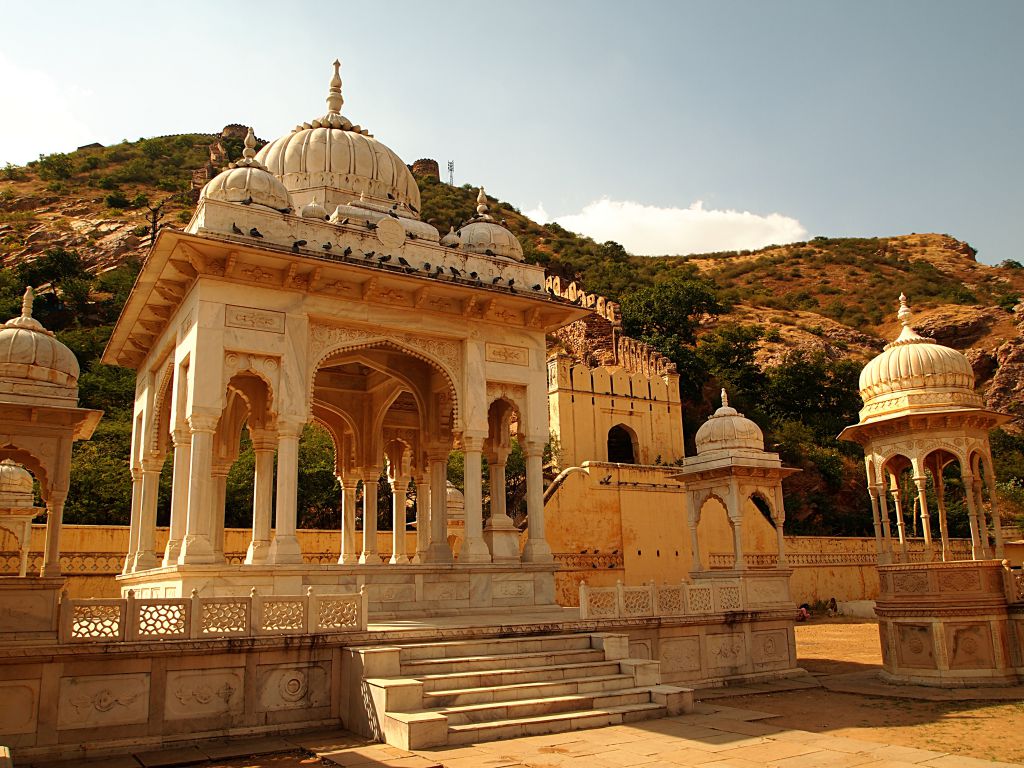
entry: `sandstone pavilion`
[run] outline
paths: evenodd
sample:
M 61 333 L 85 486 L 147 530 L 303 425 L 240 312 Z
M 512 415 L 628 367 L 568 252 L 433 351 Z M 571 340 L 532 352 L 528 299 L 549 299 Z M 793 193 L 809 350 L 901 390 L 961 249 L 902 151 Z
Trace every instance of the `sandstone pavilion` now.
M 995 501 L 995 481 L 988 432 L 1011 418 L 985 408 L 975 389 L 971 364 L 963 354 L 920 335 L 913 327 L 907 296 L 899 295 L 901 334 L 863 368 L 859 383 L 863 406 L 858 424 L 845 428 L 839 437 L 859 443 L 863 447 L 879 565 L 880 595 L 877 603 L 885 677 L 892 681 L 941 686 L 1016 684 L 1024 670 L 1024 606 L 1011 597 L 1019 592 L 1003 565 L 1003 537 Z M 971 536 L 969 558 L 957 553 L 951 545 L 947 521 L 950 478 L 957 484 L 956 504 L 966 510 Z M 919 529 L 925 550 L 914 557 L 907 544 Z M 936 522 L 940 541 L 933 539 Z

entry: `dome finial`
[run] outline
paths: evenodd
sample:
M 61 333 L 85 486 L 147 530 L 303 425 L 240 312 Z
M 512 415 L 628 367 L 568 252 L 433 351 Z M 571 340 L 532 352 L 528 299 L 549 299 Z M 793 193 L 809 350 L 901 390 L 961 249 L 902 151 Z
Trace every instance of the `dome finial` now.
M 31 286 L 27 286 L 24 293 L 22 302 L 21 317 L 27 319 L 32 319 L 32 311 L 35 295 Z
M 912 314 L 913 314 L 908 305 L 908 299 L 902 291 L 899 297 L 900 308 L 898 311 L 897 316 L 904 328 L 909 328 L 910 326 Z
M 342 81 L 340 77 L 340 62 L 337 58 L 333 63 L 334 73 L 330 81 L 329 95 L 326 100 L 329 113 L 339 113 L 343 104 L 343 99 L 341 91 Z
M 253 130 L 250 126 L 244 140 L 244 148 L 242 153 L 244 158 L 249 159 L 254 158 L 256 154 L 255 150 L 256 142 Z
M 479 217 L 483 217 L 487 215 L 488 208 L 486 195 L 482 185 L 479 189 L 477 199 L 478 206 L 477 204 L 476 210 Z
M 729 407 L 728 402 L 728 397 L 725 388 L 721 388 L 721 403 L 723 408 Z

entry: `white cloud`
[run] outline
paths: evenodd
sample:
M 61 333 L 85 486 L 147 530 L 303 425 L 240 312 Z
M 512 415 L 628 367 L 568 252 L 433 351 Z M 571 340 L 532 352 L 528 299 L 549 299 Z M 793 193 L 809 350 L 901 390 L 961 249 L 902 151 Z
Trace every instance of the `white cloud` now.
M 687 208 L 661 207 L 646 205 L 630 201 L 617 201 L 604 198 L 587 204 L 579 213 L 556 217 L 554 221 L 566 229 L 589 236 L 598 242 L 614 240 L 636 255 L 682 255 L 719 251 L 753 249 L 773 244 L 783 244 L 807 239 L 808 232 L 796 219 L 776 213 L 760 215 L 745 211 L 704 209 L 702 201 L 697 201 Z M 541 204 L 537 209 L 525 214 L 540 222 L 532 213 L 547 215 Z
M 6 108 L 0 111 L 0 165 L 10 162 L 20 165 L 37 158 L 39 154 L 73 150 L 80 144 L 95 140 L 89 127 L 75 115 L 72 105 L 88 95 L 77 89 L 67 87 L 45 72 L 21 66 L 0 54 L 0 99 Z
M 537 206 L 534 208 L 522 211 L 522 214 L 537 223 L 544 224 L 549 223 L 551 220 L 549 215 L 544 207 L 543 202 L 538 202 Z

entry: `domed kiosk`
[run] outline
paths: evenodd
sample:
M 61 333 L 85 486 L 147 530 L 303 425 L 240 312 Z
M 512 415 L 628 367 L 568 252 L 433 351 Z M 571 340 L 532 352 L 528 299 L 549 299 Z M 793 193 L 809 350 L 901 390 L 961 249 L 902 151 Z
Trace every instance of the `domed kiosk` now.
M 442 242 L 437 229 L 420 218 L 420 193 L 412 173 L 398 155 L 342 113 L 340 62 L 334 63 L 325 113 L 258 149 L 249 130 L 242 157 L 206 185 L 186 231 L 161 230 L 104 351 L 104 361 L 137 370 L 132 469 L 139 481 L 134 490 L 131 541 L 121 586 L 139 598 L 188 596 L 194 588 L 206 595 L 295 594 L 312 586 L 355 596 L 365 583 L 370 613 L 379 615 L 519 606 L 554 608 L 553 557 L 544 532 L 542 451 L 548 438 L 545 334 L 590 313 L 544 290 L 544 268 L 525 263 L 516 237 L 492 218 L 481 190 L 476 215 Z M 310 422 L 326 430 L 335 449 L 335 474 L 341 486 L 340 554 L 332 565 L 305 562 L 297 535 L 298 436 Z M 521 550 L 516 530 L 513 553 L 495 545 L 483 529 L 482 459 L 507 443 L 514 423 L 526 462 L 528 533 Z M 225 563 L 224 528 L 228 472 L 236 462 L 242 428 L 249 430 L 255 454 L 252 538 L 242 565 Z M 446 475 L 448 454 L 457 444 L 465 455 L 464 532 L 456 560 L 448 541 Z M 377 514 L 363 515 L 363 531 L 356 530 L 358 498 L 369 510 L 376 509 L 378 480 L 386 463 L 396 474 L 390 558 L 378 549 Z M 163 552 L 154 551 L 155 514 L 162 466 L 174 452 L 169 536 Z M 403 522 L 408 475 L 417 489 L 416 552 L 406 551 Z M 497 424 L 488 415 L 495 400 L 506 401 L 518 417 Z
M 785 516 L 781 483 L 782 479 L 800 470 L 783 467 L 778 454 L 765 452 L 763 432 L 755 423 L 729 405 L 727 393 L 721 390 L 721 405 L 698 430 L 695 436 L 696 456 L 684 459 L 683 470 L 672 477 L 685 485 L 687 518 L 691 540 L 693 576 L 709 572 L 702 561 L 698 530 L 704 506 L 714 498 L 724 507 L 733 536 L 733 571 L 744 571 L 747 567 L 744 555 L 742 529 L 745 513 L 758 510 L 757 503 L 766 508 L 776 533 L 777 556 L 776 565 L 781 570 L 787 568 L 783 528 Z M 788 571 L 786 571 L 786 592 L 788 596 Z
M 26 288 L 20 316 L 9 320 L 0 329 L 0 525 L 14 532 L 23 551 L 18 575 L 26 577 L 31 519 L 45 510 L 33 507 L 33 476 L 39 483 L 39 492 L 46 506 L 47 522 L 43 561 L 39 578 L 0 578 L 0 616 L 18 616 L 18 622 L 0 622 L 0 636 L 13 631 L 24 637 L 56 636 L 57 595 L 63 584 L 60 560 L 60 537 L 63 509 L 68 491 L 72 443 L 90 437 L 103 413 L 78 407 L 79 365 L 73 353 L 32 316 L 33 290 Z
M 839 437 L 862 445 L 879 563 L 880 592 L 876 604 L 883 661 L 882 677 L 888 681 L 941 686 L 1015 685 L 1024 666 L 1021 642 L 1024 618 L 1007 604 L 1002 533 L 995 501 L 995 485 L 988 431 L 1010 420 L 1008 416 L 987 409 L 974 389 L 974 374 L 964 354 L 922 336 L 914 329 L 906 295 L 900 295 L 898 317 L 903 327 L 898 337 L 864 367 L 859 380 L 863 406 L 858 424 L 845 428 Z M 947 520 L 947 483 L 957 469 L 971 534 L 971 551 L 960 551 L 950 538 Z M 942 548 L 936 553 L 933 543 L 933 525 L 936 521 Z M 911 520 L 906 520 L 904 505 L 909 505 Z M 914 536 L 919 519 L 921 537 Z

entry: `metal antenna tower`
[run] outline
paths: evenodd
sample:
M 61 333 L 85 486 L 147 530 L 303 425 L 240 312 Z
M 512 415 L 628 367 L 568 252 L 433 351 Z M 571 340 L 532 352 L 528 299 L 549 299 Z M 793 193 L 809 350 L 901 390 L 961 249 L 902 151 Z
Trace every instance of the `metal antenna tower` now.
M 449 185 L 454 186 L 454 170 L 455 166 L 454 161 L 450 160 L 447 162 L 447 166 L 449 178 Z

